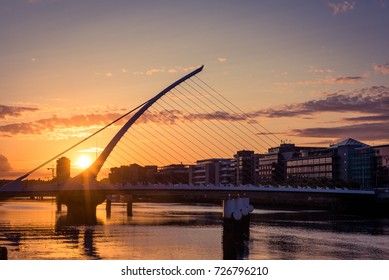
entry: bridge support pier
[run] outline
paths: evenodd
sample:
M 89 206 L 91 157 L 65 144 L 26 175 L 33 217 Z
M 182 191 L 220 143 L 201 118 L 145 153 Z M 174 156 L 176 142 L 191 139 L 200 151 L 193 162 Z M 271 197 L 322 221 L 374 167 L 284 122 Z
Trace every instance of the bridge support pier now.
M 56 205 L 57 211 L 56 209 L 57 213 L 58 213 L 62 211 L 62 204 L 58 199 L 57 197 L 56 201 Z
M 248 256 L 248 245 L 250 229 L 250 214 L 253 210 L 253 208 L 249 203 L 249 198 L 237 198 L 235 199 L 228 199 L 223 201 L 223 259 L 243 259 Z
M 112 199 L 111 195 L 107 195 L 106 200 L 106 217 L 109 218 L 111 217 L 111 213 Z
M 133 199 L 132 195 L 128 195 L 127 198 L 127 216 L 133 216 L 133 208 L 132 210 Z
M 62 193 L 57 196 L 57 200 L 61 203 L 67 205 L 67 222 L 70 224 L 94 224 L 97 222 L 96 213 L 96 207 L 105 201 L 106 197 L 104 193 L 96 192 L 92 193 L 86 190 L 81 191 L 67 191 Z

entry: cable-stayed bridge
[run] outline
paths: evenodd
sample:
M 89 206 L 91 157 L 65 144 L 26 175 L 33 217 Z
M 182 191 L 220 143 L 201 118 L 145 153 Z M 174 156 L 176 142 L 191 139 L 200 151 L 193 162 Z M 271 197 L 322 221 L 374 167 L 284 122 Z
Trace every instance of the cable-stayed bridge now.
M 107 178 L 110 168 L 135 163 L 143 165 L 167 165 L 173 163 L 193 164 L 196 160 L 211 158 L 229 158 L 239 150 L 252 150 L 265 152 L 269 148 L 280 144 L 280 139 L 260 124 L 255 113 L 245 113 L 197 76 L 203 70 L 201 66 L 170 85 L 147 101 L 109 123 L 94 133 L 73 145 L 9 184 L 0 189 L 0 196 L 56 196 L 59 202 L 68 205 L 68 215 L 89 217 L 95 215 L 96 206 L 105 201 L 107 196 L 116 193 L 142 195 L 153 193 L 157 195 L 210 195 L 212 193 L 219 197 L 238 194 L 243 195 L 253 195 L 261 191 L 268 194 L 279 193 L 311 193 L 359 195 L 373 196 L 373 191 L 335 190 L 308 188 L 290 188 L 286 186 L 241 186 L 236 184 L 232 187 L 217 186 L 159 185 L 142 184 L 132 185 L 107 184 L 102 178 Z M 77 175 L 64 181 L 57 180 L 40 186 L 29 186 L 26 180 L 37 171 L 48 166 L 58 158 L 84 145 L 91 145 L 96 137 L 101 143 L 104 133 L 112 134 L 101 153 L 96 145 L 96 153 L 100 152 L 92 164 Z M 112 135 L 114 128 L 119 130 Z
M 89 142 L 88 147 L 95 146 L 96 153 L 101 152 L 92 165 L 76 177 L 104 178 L 111 167 L 136 163 L 142 165 L 156 165 L 161 166 L 173 163 L 191 164 L 200 159 L 213 158 L 229 158 L 239 150 L 245 150 L 266 151 L 269 147 L 278 145 L 280 140 L 257 121 L 254 114 L 248 114 L 242 111 L 197 76 L 204 67 L 200 67 L 169 86 L 152 98 L 111 122 L 91 135 L 51 158 L 16 180 L 20 181 L 29 177 L 40 169 L 48 166 L 59 157 Z M 97 138 L 100 144 L 105 132 L 109 133 L 120 127 L 120 129 L 116 134 L 111 136 L 111 141 L 104 145 L 104 150 L 92 141 Z

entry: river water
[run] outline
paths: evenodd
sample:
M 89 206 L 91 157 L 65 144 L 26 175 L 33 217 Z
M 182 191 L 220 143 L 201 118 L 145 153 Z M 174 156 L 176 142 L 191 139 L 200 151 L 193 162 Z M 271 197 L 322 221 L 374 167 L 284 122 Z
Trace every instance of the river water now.
M 0 202 L 0 246 L 5 246 L 8 250 L 8 258 L 26 260 L 41 259 L 45 260 L 62 259 L 152 260 L 178 260 L 259 259 L 316 260 L 339 259 L 343 260 L 358 259 L 370 260 L 377 259 L 389 259 L 389 218 L 369 218 L 358 216 L 335 215 L 327 212 L 313 211 L 282 211 L 257 209 L 251 214 L 249 236 L 235 240 L 227 240 L 221 217 L 222 210 L 220 205 L 158 203 L 135 203 L 133 207 L 133 217 L 127 217 L 126 203 L 113 203 L 111 213 L 107 216 L 104 204 L 97 206 L 97 224 L 92 226 L 80 225 L 68 225 L 66 221 L 66 206 L 60 213 L 56 213 L 55 201 L 49 198 L 43 200 L 15 199 Z

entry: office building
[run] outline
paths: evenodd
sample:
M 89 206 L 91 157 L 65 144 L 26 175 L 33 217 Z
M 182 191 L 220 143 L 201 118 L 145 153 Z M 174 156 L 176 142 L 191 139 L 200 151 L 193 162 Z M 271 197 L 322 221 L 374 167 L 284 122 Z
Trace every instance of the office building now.
M 109 174 L 109 179 L 112 184 L 144 184 L 146 180 L 144 179 L 146 178 L 145 173 L 145 168 L 137 164 L 133 164 L 126 166 L 114 167 L 109 170 L 111 171 Z
M 156 176 L 156 182 L 162 184 L 189 184 L 189 165 L 181 164 L 173 164 L 165 166 L 159 168 L 157 173 Z
M 258 163 L 257 162 L 258 157 L 254 155 L 254 151 L 244 150 L 242 150 L 237 152 L 234 156 L 235 164 L 235 179 L 236 185 L 250 185 L 255 184 L 256 179 L 255 172 L 256 167 Z
M 64 181 L 70 178 L 71 170 L 71 162 L 69 158 L 65 157 L 60 157 L 56 162 L 56 180 L 59 182 Z
M 375 153 L 376 159 L 376 165 L 377 163 L 376 169 L 375 186 L 378 187 L 389 187 L 389 145 L 379 145 L 381 146 L 376 146 L 372 147 Z
M 210 159 L 198 160 L 195 165 L 190 166 L 189 180 L 190 184 L 199 186 L 202 185 L 213 185 L 218 186 L 222 185 L 226 186 L 234 183 L 235 171 L 233 163 L 233 159 L 215 158 Z

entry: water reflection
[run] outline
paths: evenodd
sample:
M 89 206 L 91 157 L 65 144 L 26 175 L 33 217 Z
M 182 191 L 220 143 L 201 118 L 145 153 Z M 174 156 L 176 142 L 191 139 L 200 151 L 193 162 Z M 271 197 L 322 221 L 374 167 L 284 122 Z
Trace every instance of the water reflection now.
M 250 236 L 249 231 L 250 221 L 250 217 L 246 215 L 242 220 L 236 221 L 232 219 L 225 219 L 223 223 L 222 241 L 223 259 L 225 260 L 229 260 L 246 259 L 249 255 L 249 244 Z
M 272 235 L 269 239 L 268 246 L 272 248 L 272 250 L 279 252 L 279 259 L 290 260 L 296 259 L 299 256 L 302 249 L 297 238 L 293 236 L 289 236 L 286 239 L 284 235 L 280 235 L 276 234 Z
M 95 230 L 93 229 L 86 229 L 84 232 L 84 237 L 83 246 L 85 255 L 93 258 L 94 259 L 101 259 L 101 258 L 98 253 L 94 241 Z
M 56 220 L 55 231 L 57 238 L 63 240 L 69 247 L 74 249 L 79 248 L 80 244 L 80 236 L 83 236 L 82 245 L 84 253 L 88 258 L 97 259 L 101 259 L 101 256 L 99 256 L 98 251 L 95 244 L 95 231 L 94 227 L 82 226 L 78 226 L 78 223 L 74 224 L 71 223 L 66 215 L 62 215 Z M 98 224 L 102 224 L 102 221 L 98 221 Z
M 133 216 L 128 218 L 125 204 L 112 205 L 111 214 L 108 218 L 103 204 L 97 208 L 97 223 L 93 225 L 72 224 L 67 217 L 66 212 L 56 213 L 56 206 L 50 201 L 33 202 L 29 201 L 11 201 L 0 206 L 0 245 L 8 248 L 9 259 L 189 259 L 389 259 L 389 220 L 365 218 L 360 216 L 339 216 L 325 212 L 303 211 L 281 211 L 255 210 L 250 219 L 250 230 L 240 226 L 234 228 L 222 221 L 220 206 L 197 204 L 193 205 L 138 203 L 134 204 Z
M 65 216 L 61 216 L 57 219 L 55 227 L 55 233 L 57 237 L 57 238 L 62 239 L 64 243 L 69 244 L 71 248 L 77 248 L 79 243 L 80 230 L 76 227 L 68 226 L 67 221 L 67 217 Z
M 346 215 L 335 215 L 329 212 L 321 211 L 291 211 L 289 212 L 283 212 L 267 213 L 259 215 L 257 220 L 255 218 L 255 224 L 260 224 L 263 226 L 269 226 L 267 225 L 278 226 L 284 228 L 293 228 L 308 229 L 319 231 L 328 231 L 340 233 L 355 233 L 373 235 L 378 235 L 389 234 L 388 227 L 389 219 L 376 218 L 372 218 L 360 216 Z
M 252 226 L 251 238 L 254 244 L 262 243 L 263 247 L 255 246 L 249 253 L 262 256 L 259 258 L 268 258 L 269 255 L 276 259 L 364 259 L 389 259 L 389 239 L 387 238 L 389 234 L 389 219 L 376 219 L 358 216 L 335 215 L 325 212 L 296 211 L 290 212 L 269 213 L 257 216 Z
M 4 244 L 15 247 L 17 251 L 18 250 L 19 250 L 20 243 L 22 238 L 22 234 L 19 232 L 8 232 L 4 233 L 4 240 L 8 241 Z

